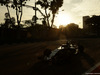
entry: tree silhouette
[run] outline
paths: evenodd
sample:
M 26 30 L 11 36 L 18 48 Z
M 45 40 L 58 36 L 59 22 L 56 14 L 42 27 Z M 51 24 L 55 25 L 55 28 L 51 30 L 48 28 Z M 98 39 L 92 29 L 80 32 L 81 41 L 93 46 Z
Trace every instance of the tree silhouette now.
M 63 2 L 63 0 L 54 0 L 52 2 L 51 0 L 50 10 L 52 11 L 53 17 L 52 15 L 52 20 L 51 23 L 52 21 L 51 28 L 53 26 L 55 15 L 58 11 L 61 6 L 62 8 Z
M 8 24 L 12 21 L 10 21 L 11 19 L 9 7 L 11 7 L 7 5 L 12 1 L 8 0 L 0 0 L 0 2 L 1 6 L 5 5 L 7 9 L 7 11 L 9 12 L 5 13 L 5 20 L 4 18 L 5 22 L 5 27 L 8 28 Z
M 53 26 L 55 15 L 58 11 L 59 9 L 63 4 L 63 0 L 38 0 L 37 3 L 37 4 L 41 5 L 41 7 L 45 9 L 46 19 L 47 17 L 48 26 L 50 26 L 49 21 L 50 14 L 47 13 L 47 9 L 51 11 L 52 11 L 53 16 L 52 19 L 51 23 L 52 21 L 51 26 L 52 27 Z
M 13 25 L 11 25 L 13 29 L 15 26 L 15 17 L 12 17 L 11 20 L 11 24 Z
M 38 19 L 36 15 L 35 15 L 32 17 L 32 21 L 33 25 L 36 25 L 36 22 Z
M 78 33 L 79 31 L 78 25 L 74 23 L 71 23 L 69 24 L 65 27 L 63 31 L 65 32 L 63 33 L 67 36 L 65 37 L 75 37 L 79 35 Z
M 9 13 L 5 13 L 5 19 L 4 17 L 5 23 L 4 24 L 5 26 L 3 27 L 8 28 L 15 28 L 15 18 L 13 17 L 9 18 Z
M 25 24 L 28 28 L 29 27 L 32 25 L 32 21 L 30 20 L 25 20 Z
M 7 28 L 8 28 L 8 27 L 10 23 L 9 13 L 5 13 L 5 20 L 4 18 L 5 22 L 4 27 Z
M 9 17 L 11 19 L 9 8 L 10 7 L 16 10 L 16 14 L 18 26 L 20 27 L 20 23 L 22 18 L 23 10 L 23 6 L 25 6 L 27 0 L 0 0 L 1 5 L 5 5 L 6 6 L 8 11 Z
M 50 26 L 49 21 L 49 16 L 47 12 L 47 8 L 49 8 L 50 4 L 50 0 L 38 0 L 37 3 L 37 5 L 39 5 L 43 8 L 44 8 L 46 16 L 46 18 L 45 18 L 47 22 L 47 26 Z

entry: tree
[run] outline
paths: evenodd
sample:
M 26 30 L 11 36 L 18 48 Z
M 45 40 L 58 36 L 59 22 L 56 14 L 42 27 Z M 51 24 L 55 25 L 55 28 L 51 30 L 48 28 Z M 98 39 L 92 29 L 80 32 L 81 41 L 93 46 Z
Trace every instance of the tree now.
M 15 17 L 12 17 L 11 20 L 12 27 L 16 26 L 15 25 Z
M 74 37 L 78 36 L 79 31 L 77 30 L 79 30 L 78 25 L 74 23 L 72 23 L 68 24 L 64 29 L 64 32 L 67 37 Z
M 25 23 L 26 27 L 30 27 L 32 25 L 32 21 L 30 20 L 25 20 Z
M 10 3 L 10 0 L 0 0 L 0 2 L 1 6 L 5 5 L 7 9 L 7 11 L 9 12 L 5 13 L 5 19 L 6 17 L 5 21 L 7 21 L 8 18 L 11 19 L 9 8 L 10 6 L 7 5 Z
M 52 24 L 51 22 L 51 28 L 53 26 L 55 15 L 58 11 L 61 6 L 62 8 L 63 2 L 63 0 L 55 0 L 51 1 L 50 9 L 52 12 L 53 16 L 52 17 L 52 22 L 51 20 Z
M 22 17 L 23 11 L 23 7 L 26 3 L 27 0 L 0 0 L 1 5 L 5 5 L 6 6 L 8 11 L 9 17 L 11 19 L 9 8 L 10 7 L 16 10 L 17 23 L 20 28 L 20 24 Z
M 58 11 L 61 6 L 62 6 L 63 2 L 63 0 L 38 0 L 37 3 L 37 4 L 41 5 L 41 7 L 45 9 L 46 18 L 48 23 L 48 26 L 50 26 L 49 22 L 50 12 L 48 15 L 47 10 L 53 11 L 52 12 L 53 16 L 52 19 L 51 23 L 52 21 L 51 26 L 52 27 L 53 26 L 55 15 Z
M 47 26 L 50 26 L 49 21 L 49 16 L 47 12 L 47 8 L 49 8 L 50 4 L 50 0 L 38 0 L 36 4 L 42 6 L 40 7 L 44 8 L 46 16 L 46 19 L 45 17 L 47 24 Z
M 38 19 L 36 15 L 35 14 L 32 18 L 32 24 L 35 25 L 36 25 L 36 22 Z
M 5 17 L 4 21 L 5 19 L 5 25 L 4 23 L 5 28 L 9 28 L 8 27 L 10 23 L 9 13 L 5 13 Z
M 5 25 L 4 27 L 7 28 L 14 28 L 15 26 L 15 18 L 13 17 L 9 18 L 9 13 L 5 13 L 5 19 L 4 17 L 5 22 L 4 26 Z

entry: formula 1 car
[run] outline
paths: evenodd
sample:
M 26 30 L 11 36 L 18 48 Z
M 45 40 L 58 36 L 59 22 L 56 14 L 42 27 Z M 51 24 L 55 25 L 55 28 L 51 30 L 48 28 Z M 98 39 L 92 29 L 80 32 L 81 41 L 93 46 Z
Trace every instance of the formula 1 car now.
M 62 44 L 61 46 L 56 49 L 52 51 L 48 49 L 45 50 L 43 55 L 43 59 L 46 61 L 49 61 L 56 64 L 62 64 L 68 61 L 73 58 L 73 57 L 78 55 L 79 53 L 83 52 L 84 48 L 82 45 L 72 44 L 74 43 L 68 42 L 66 44 Z

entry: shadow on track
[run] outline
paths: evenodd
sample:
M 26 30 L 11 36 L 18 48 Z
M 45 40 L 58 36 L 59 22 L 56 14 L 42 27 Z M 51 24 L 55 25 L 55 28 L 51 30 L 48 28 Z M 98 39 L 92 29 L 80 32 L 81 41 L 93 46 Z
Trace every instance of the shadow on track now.
M 84 52 L 80 54 L 81 57 L 86 60 L 86 61 L 92 68 L 95 64 L 95 62 L 93 58 L 86 53 L 84 53 Z
M 29 75 L 82 75 L 82 73 L 84 73 L 87 69 L 84 67 L 82 62 L 81 61 L 83 57 L 89 65 L 93 66 L 94 65 L 94 61 L 88 54 L 84 53 L 80 53 L 80 54 L 74 57 L 70 60 L 68 61 L 70 62 L 67 62 L 64 64 L 59 65 L 55 64 L 48 63 L 41 61 L 33 65 L 35 66 L 31 67 L 31 69 L 29 70 L 31 74 Z

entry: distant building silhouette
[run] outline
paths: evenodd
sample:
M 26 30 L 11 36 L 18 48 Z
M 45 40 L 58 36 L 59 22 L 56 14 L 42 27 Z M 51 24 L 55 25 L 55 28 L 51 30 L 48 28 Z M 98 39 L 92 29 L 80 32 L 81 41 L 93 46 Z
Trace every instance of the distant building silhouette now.
M 83 16 L 83 29 L 87 29 L 88 27 L 85 21 L 91 17 L 88 16 Z

